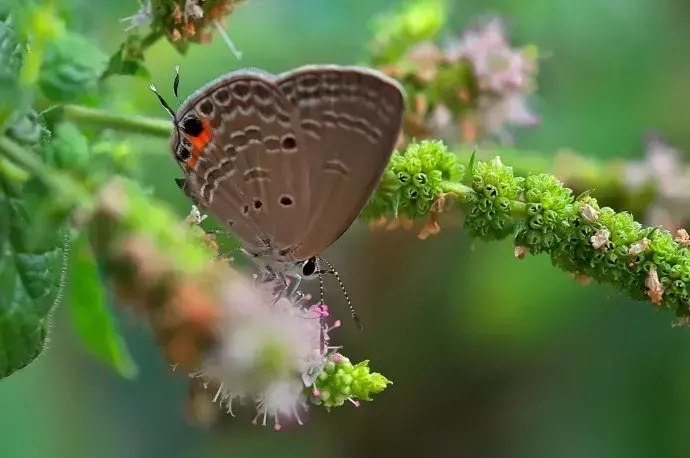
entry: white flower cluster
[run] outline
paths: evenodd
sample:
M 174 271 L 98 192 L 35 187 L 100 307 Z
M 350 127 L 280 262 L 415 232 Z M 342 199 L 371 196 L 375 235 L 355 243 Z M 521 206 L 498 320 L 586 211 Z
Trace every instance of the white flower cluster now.
M 469 29 L 464 32 L 463 36 L 449 41 L 444 48 L 445 58 L 451 61 L 467 60 L 472 63 L 480 90 L 477 115 L 481 126 L 487 134 L 497 136 L 502 141 L 507 143 L 512 140 L 508 131 L 507 126 L 532 126 L 538 123 L 539 119 L 527 104 L 527 96 L 533 92 L 537 66 L 536 53 L 529 48 L 518 49 L 512 48 L 506 36 L 504 24 L 498 18 L 493 18 L 484 24 L 479 30 Z
M 322 328 L 322 319 L 328 315 L 326 306 L 306 306 L 306 296 L 294 301 L 283 296 L 276 298 L 271 292 L 273 285 L 253 285 L 250 281 L 236 280 L 225 286 L 222 299 L 223 309 L 217 331 L 219 343 L 206 357 L 199 371 L 193 375 L 220 384 L 214 399 L 232 415 L 233 401 L 252 400 L 258 411 L 253 423 L 260 421 L 265 427 L 267 420 L 273 421 L 276 431 L 282 428 L 281 419 L 303 424 L 297 409 L 307 409 L 306 389 L 312 386 L 315 378 L 321 371 L 326 360 L 327 352 L 334 349 L 328 346 L 330 328 Z
M 625 173 L 625 181 L 629 188 L 635 189 L 650 183 L 656 187 L 656 195 L 645 216 L 645 223 L 654 226 L 660 225 L 672 232 L 682 228 L 690 219 L 690 213 L 688 205 L 690 198 L 690 176 L 684 163 L 682 154 L 676 149 L 669 146 L 659 134 L 652 133 L 647 136 L 644 161 L 629 162 L 626 166 Z

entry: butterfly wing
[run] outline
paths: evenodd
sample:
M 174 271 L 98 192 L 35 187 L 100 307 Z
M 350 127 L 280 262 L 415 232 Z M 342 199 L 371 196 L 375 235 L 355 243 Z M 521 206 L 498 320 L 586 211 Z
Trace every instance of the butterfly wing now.
M 195 116 L 206 122 L 210 130 L 210 140 L 205 145 L 202 153 L 192 166 L 182 166 L 187 175 L 187 184 L 197 201 L 232 232 L 251 245 L 275 247 L 281 249 L 293 246 L 305 234 L 310 204 L 308 181 L 308 162 L 302 150 L 305 146 L 305 139 L 299 124 L 299 114 L 293 104 L 287 100 L 274 83 L 275 76 L 255 70 L 243 70 L 228 74 L 197 91 L 184 102 L 177 116 L 180 123 L 188 116 Z M 179 131 L 173 133 L 173 154 L 184 146 L 184 135 Z
M 278 76 L 276 83 L 287 100 L 296 106 L 299 113 L 299 121 L 308 153 L 311 200 L 307 226 L 301 243 L 295 253 L 297 259 L 306 259 L 323 251 L 334 242 L 350 227 L 377 186 L 396 144 L 402 124 L 404 109 L 404 91 L 398 83 L 378 72 L 359 67 L 324 66 L 305 66 Z

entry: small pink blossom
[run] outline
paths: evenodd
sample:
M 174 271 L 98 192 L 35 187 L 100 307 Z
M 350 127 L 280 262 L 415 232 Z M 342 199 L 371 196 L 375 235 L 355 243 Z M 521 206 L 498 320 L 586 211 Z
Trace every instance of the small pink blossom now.
M 596 231 L 594 235 L 590 237 L 590 241 L 594 249 L 598 250 L 604 248 L 605 250 L 605 244 L 609 241 L 610 237 L 610 232 L 606 229 L 601 229 Z

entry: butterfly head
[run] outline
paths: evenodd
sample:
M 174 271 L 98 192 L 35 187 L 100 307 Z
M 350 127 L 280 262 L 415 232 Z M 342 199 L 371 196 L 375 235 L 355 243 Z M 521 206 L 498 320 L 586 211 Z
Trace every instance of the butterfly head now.
M 309 280 L 318 278 L 320 272 L 319 269 L 318 256 L 313 256 L 307 259 L 297 260 L 293 257 L 291 249 L 276 249 L 270 241 L 259 240 L 258 246 L 251 244 L 246 244 L 242 250 L 246 254 L 260 267 L 266 267 L 279 274 L 292 277 L 299 277 L 304 280 Z
M 174 130 L 171 147 L 175 158 L 182 167 L 193 168 L 199 157 L 203 155 L 206 147 L 212 139 L 212 129 L 209 120 L 201 118 L 192 112 L 187 114 L 180 118 L 179 113 L 174 110 L 157 91 L 154 85 L 150 85 L 150 89 L 155 93 L 164 109 L 172 116 Z M 179 67 L 175 67 L 176 74 L 173 86 L 174 94 L 179 104 Z

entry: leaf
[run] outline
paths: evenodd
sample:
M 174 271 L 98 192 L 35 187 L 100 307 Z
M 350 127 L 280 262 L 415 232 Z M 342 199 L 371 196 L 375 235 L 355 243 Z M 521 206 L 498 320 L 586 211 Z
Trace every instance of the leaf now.
M 24 113 L 15 112 L 5 134 L 11 139 L 23 146 L 31 148 L 47 141 L 50 136 L 50 131 L 42 125 L 37 114 L 34 110 L 30 110 Z
M 89 147 L 88 140 L 74 124 L 68 122 L 64 122 L 57 125 L 54 129 L 52 141 L 46 145 L 43 150 L 44 159 L 47 164 L 58 168 L 62 170 L 76 170 L 84 167 L 89 157 Z
M 39 85 L 44 95 L 53 102 L 64 103 L 69 103 L 83 100 L 98 93 L 98 84 L 100 75 L 107 66 L 107 57 L 92 41 L 77 33 L 67 31 L 46 45 L 46 53 L 41 72 Z
M 131 75 L 136 76 L 149 77 L 149 73 L 144 64 L 144 54 L 145 44 L 143 39 L 138 34 L 130 34 L 120 47 L 116 53 L 114 53 L 110 59 L 107 67 L 100 77 L 102 79 L 115 75 Z
M 103 362 L 114 368 L 121 375 L 130 379 L 136 377 L 138 370 L 126 345 L 118 330 L 115 320 L 106 304 L 106 299 L 97 264 L 90 246 L 86 237 L 79 237 L 73 244 L 72 250 L 71 277 L 78 280 L 71 282 L 68 291 L 68 301 L 76 331 L 84 345 L 97 357 Z
M 6 176 L 0 175 L 0 380 L 30 364 L 44 349 L 49 326 L 50 312 L 60 301 L 65 278 L 67 256 L 63 254 L 65 246 L 65 232 L 57 230 L 50 239 L 46 239 L 39 244 L 34 243 L 27 235 L 32 224 L 33 209 L 23 198 L 24 187 L 17 183 L 9 180 Z
M 595 190 L 596 189 L 590 189 L 584 191 L 580 194 L 574 199 L 575 202 L 580 201 L 580 200 L 590 196 Z
M 472 154 L 469 161 L 466 178 L 470 183 L 473 181 L 475 167 L 476 161 L 476 150 L 473 150 Z
M 17 117 L 22 115 L 28 109 L 31 92 L 28 88 L 22 87 L 19 80 L 19 73 L 22 63 L 22 46 L 19 37 L 11 27 L 10 21 L 0 22 L 0 135 L 13 124 Z

